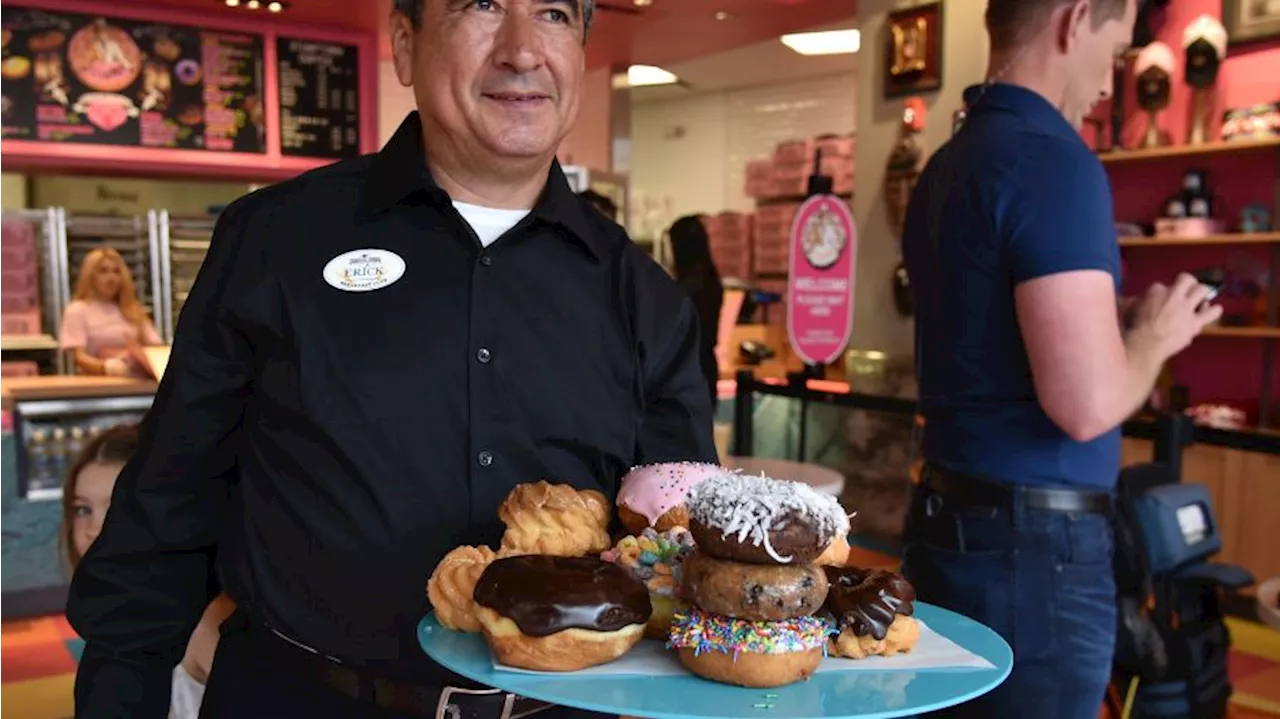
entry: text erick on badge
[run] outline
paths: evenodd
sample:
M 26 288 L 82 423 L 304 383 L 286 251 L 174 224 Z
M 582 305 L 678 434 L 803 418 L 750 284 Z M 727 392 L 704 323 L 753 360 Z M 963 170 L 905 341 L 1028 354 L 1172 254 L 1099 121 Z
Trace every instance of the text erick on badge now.
M 857 234 L 851 209 L 843 199 L 833 195 L 820 194 L 810 197 L 798 209 L 793 219 L 790 238 L 788 290 L 786 302 L 786 321 L 792 350 L 808 365 L 825 365 L 836 361 L 846 348 L 850 335 L 853 315 L 854 268 Z

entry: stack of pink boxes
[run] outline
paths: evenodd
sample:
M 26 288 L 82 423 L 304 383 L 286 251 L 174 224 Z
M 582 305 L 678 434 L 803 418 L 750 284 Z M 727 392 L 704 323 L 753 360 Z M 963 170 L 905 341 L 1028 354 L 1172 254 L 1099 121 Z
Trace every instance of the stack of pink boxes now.
M 18 221 L 5 221 L 0 229 L 0 270 L 2 274 L 0 281 L 0 335 L 32 335 L 41 333 L 41 313 L 39 295 L 37 248 L 34 226 L 30 222 Z
M 822 156 L 821 172 L 833 179 L 833 191 L 838 194 L 850 194 L 853 189 L 854 161 L 852 136 L 825 135 L 809 140 L 793 140 L 778 144 L 771 159 L 755 161 L 747 163 L 745 195 L 757 199 L 797 197 L 806 195 L 809 175 L 813 174 L 816 154 L 820 151 Z
M 775 274 L 788 272 L 789 262 L 788 252 L 791 223 L 799 204 L 794 202 L 760 205 L 755 215 L 754 246 L 754 273 L 759 274 Z
M 721 276 L 748 279 L 751 275 L 751 215 L 733 212 L 724 212 L 718 215 L 703 215 L 703 221 L 709 235 L 712 257 Z

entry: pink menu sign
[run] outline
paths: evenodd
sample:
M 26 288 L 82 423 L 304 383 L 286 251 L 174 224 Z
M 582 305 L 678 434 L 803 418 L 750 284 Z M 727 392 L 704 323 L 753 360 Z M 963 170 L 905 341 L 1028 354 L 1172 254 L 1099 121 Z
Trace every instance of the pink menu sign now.
M 834 195 L 811 196 L 800 206 L 793 219 L 790 237 L 790 266 L 787 300 L 787 328 L 792 349 L 806 364 L 823 365 L 836 361 L 844 351 L 850 337 L 853 314 L 854 268 L 857 246 L 857 233 L 853 215 L 846 201 Z

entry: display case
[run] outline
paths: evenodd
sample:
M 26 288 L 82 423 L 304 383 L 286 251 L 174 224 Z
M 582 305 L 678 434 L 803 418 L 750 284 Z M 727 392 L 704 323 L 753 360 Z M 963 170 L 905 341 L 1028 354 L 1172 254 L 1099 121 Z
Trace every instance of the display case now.
M 70 467 L 84 446 L 98 434 L 115 426 L 140 422 L 154 399 L 149 395 L 120 397 L 32 400 L 15 404 L 13 429 L 18 451 L 18 475 L 17 490 L 19 499 L 30 501 L 61 499 L 64 480 Z
M 172 343 L 178 317 L 208 251 L 216 221 L 213 216 L 191 217 L 172 216 L 167 210 L 161 210 L 156 215 L 157 237 L 155 243 L 158 256 L 157 273 L 160 280 L 161 314 L 156 326 L 165 342 Z
M 580 193 L 589 189 L 611 199 L 618 209 L 617 221 L 630 230 L 630 203 L 629 178 L 625 175 L 606 172 L 575 165 L 562 168 L 574 193 Z
M 137 295 L 151 318 L 159 324 L 161 300 L 154 263 L 155 212 L 150 212 L 145 216 L 124 216 L 70 213 L 65 214 L 65 238 L 66 254 L 63 287 L 63 307 L 74 297 L 82 264 L 86 255 L 91 251 L 100 247 L 108 247 L 117 251 L 122 257 L 132 276 Z

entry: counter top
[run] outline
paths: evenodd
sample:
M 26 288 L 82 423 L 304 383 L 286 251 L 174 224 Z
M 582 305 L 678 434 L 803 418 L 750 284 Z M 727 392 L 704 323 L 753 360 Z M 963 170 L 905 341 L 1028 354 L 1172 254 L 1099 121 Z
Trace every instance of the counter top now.
M 158 383 L 150 380 L 99 376 L 76 376 L 47 375 L 34 377 L 18 377 L 6 378 L 0 381 L 0 404 L 4 410 L 12 410 L 15 402 L 23 401 L 53 399 L 75 399 L 154 394 Z

